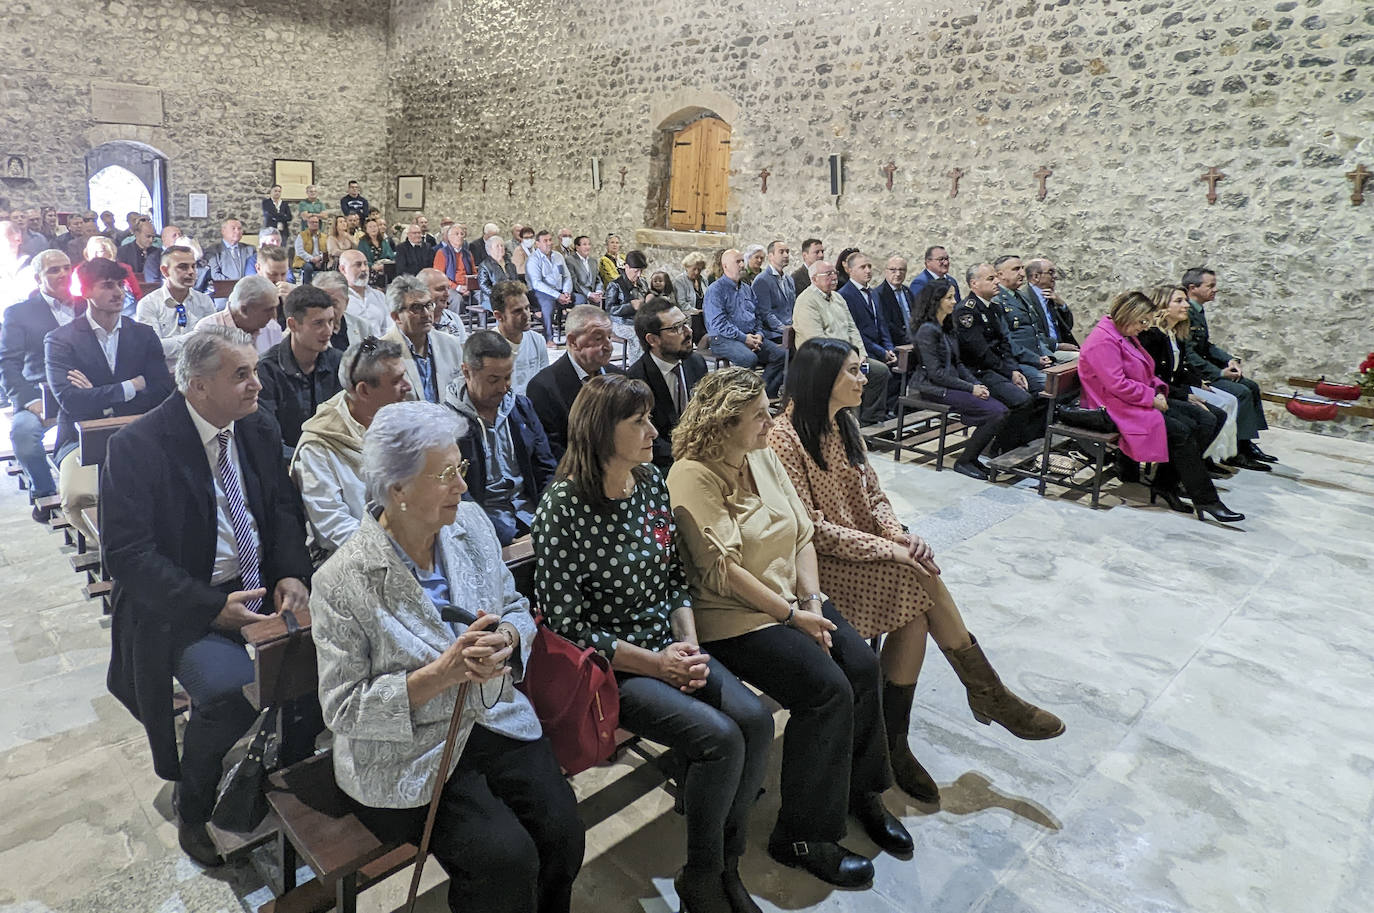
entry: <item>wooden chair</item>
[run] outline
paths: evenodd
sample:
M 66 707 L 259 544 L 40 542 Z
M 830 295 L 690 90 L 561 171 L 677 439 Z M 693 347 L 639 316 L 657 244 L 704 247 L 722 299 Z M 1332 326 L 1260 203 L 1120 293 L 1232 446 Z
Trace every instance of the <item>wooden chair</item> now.
M 1046 400 L 1046 427 L 1040 459 L 1033 471 L 1016 468 L 998 470 L 1025 477 L 1037 478 L 1039 494 L 1044 497 L 1049 482 L 1074 490 L 1091 494 L 1091 504 L 1094 509 L 1099 507 L 1101 486 L 1112 467 L 1107 465 L 1107 456 L 1116 451 L 1120 434 L 1113 432 L 1104 434 L 1060 423 L 1055 420 L 1058 407 L 1076 400 L 1081 389 L 1077 360 L 1046 369 L 1045 390 L 1039 395 Z M 1051 465 L 1051 453 L 1055 439 L 1068 440 L 1088 451 L 1093 457 L 1093 477 L 1085 483 L 1074 480 L 1079 470 L 1061 471 Z
M 906 344 L 895 347 L 898 358 L 897 372 L 902 379 L 902 394 L 899 398 L 894 436 L 893 462 L 900 462 L 902 449 L 906 448 L 935 459 L 936 471 L 942 471 L 944 459 L 948 451 L 962 446 L 962 441 L 950 446 L 949 435 L 951 431 L 968 430 L 961 422 L 952 420 L 953 411 L 949 405 L 925 399 L 918 395 L 908 395 L 905 391 L 912 366 L 911 361 L 915 356 L 913 344 Z M 906 441 L 908 420 L 913 423 L 914 434 L 911 441 Z M 932 453 L 926 445 L 935 441 L 935 448 Z

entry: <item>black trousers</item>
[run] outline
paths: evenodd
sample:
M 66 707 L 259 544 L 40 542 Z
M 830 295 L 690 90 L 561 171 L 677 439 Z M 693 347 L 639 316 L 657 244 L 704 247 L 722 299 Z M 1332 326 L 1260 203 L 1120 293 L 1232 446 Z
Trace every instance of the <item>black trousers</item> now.
M 1034 440 L 1043 434 L 1045 417 L 1044 408 L 1037 397 L 1024 390 L 1009 379 L 994 371 L 979 372 L 979 381 L 990 389 L 991 396 L 1008 407 L 1009 411 L 994 439 L 991 454 L 995 455 L 1017 448 Z
M 576 800 L 545 738 L 529 742 L 512 739 L 475 724 L 464 747 L 457 766 L 445 784 L 436 817 L 430 852 L 450 876 L 448 903 L 453 913 L 567 913 L 570 909 L 571 888 L 583 861 L 585 832 L 577 813 Z M 358 818 L 383 840 L 419 844 L 429 804 L 414 809 L 381 809 L 353 802 Z
M 748 816 L 762 786 L 773 735 L 773 717 L 752 691 L 745 687 L 715 656 L 711 656 L 706 686 L 688 694 L 659 679 L 635 675 L 618 675 L 620 694 L 620 725 L 627 730 L 667 746 L 682 755 L 687 764 L 683 793 L 687 830 L 687 867 L 700 872 L 723 872 L 727 860 L 737 860 L 745 851 Z
M 877 655 L 844 619 L 829 600 L 823 606 L 823 615 L 836 625 L 830 656 L 808 635 L 797 629 L 776 624 L 739 636 L 703 644 L 703 649 L 791 712 L 784 734 L 781 779 L 781 811 L 769 843 L 835 842 L 844 835 L 848 810 L 853 801 L 887 789 L 892 784 L 879 693 L 880 675 Z
M 1260 431 L 1268 429 L 1267 421 L 1264 415 L 1260 387 L 1256 382 L 1247 377 L 1237 380 L 1230 380 L 1223 378 L 1210 381 L 1212 385 L 1237 397 L 1239 406 L 1237 413 L 1237 439 L 1242 442 L 1256 439 Z
M 1198 413 L 1175 407 L 1172 402 L 1168 411 L 1163 413 L 1168 443 L 1169 461 L 1157 467 L 1155 484 L 1167 488 L 1180 481 L 1189 498 L 1196 503 L 1212 503 L 1219 500 L 1213 481 L 1207 472 L 1201 455 L 1214 433 L 1209 431 L 1214 421 L 1210 414 L 1204 413 L 1206 421 L 1199 420 Z
M 1000 431 L 1009 414 L 1009 408 L 992 395 L 986 401 L 962 390 L 947 388 L 942 391 L 941 401 L 958 411 L 961 423 L 975 427 L 975 431 L 966 442 L 958 461 L 962 463 L 975 462 Z

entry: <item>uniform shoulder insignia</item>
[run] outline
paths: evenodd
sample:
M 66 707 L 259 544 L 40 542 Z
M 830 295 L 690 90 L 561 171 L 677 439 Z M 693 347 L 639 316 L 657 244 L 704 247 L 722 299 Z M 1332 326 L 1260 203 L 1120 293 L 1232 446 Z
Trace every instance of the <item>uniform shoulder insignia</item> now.
M 969 311 L 960 315 L 958 321 L 961 326 L 967 329 L 973 326 L 975 317 L 970 308 Z

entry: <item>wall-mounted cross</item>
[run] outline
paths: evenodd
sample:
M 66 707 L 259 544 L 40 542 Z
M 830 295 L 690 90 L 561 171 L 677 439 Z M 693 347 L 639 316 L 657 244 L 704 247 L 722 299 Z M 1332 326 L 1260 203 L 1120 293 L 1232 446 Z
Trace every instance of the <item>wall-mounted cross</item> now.
M 759 172 L 758 176 L 761 180 L 761 193 L 766 194 L 768 178 L 771 176 L 771 173 L 766 167 Z
M 529 183 L 532 188 L 534 185 L 535 170 L 531 167 L 528 172 L 529 178 Z
M 628 170 L 626 166 L 621 166 L 619 170 L 620 178 L 620 188 L 623 189 L 625 185 L 626 177 Z
M 1199 177 L 1199 180 L 1208 183 L 1208 191 L 1206 197 L 1208 204 L 1211 205 L 1215 203 L 1218 197 L 1216 191 L 1216 186 L 1218 182 L 1227 178 L 1227 175 L 1214 166 L 1211 166 L 1206 173 Z
M 481 182 L 481 189 L 484 194 L 487 190 L 487 184 L 488 182 L 486 178 L 483 178 Z
M 1364 199 L 1363 188 L 1366 181 L 1374 172 L 1370 172 L 1362 163 L 1356 166 L 1355 170 L 1344 174 L 1352 184 L 1351 204 L 1355 206 L 1361 205 Z
M 946 176 L 951 179 L 951 186 L 949 196 L 951 198 L 957 197 L 959 190 L 959 181 L 965 174 L 964 170 L 956 166 L 949 171 Z
M 458 176 L 458 189 L 461 193 L 463 189 L 464 178 L 461 172 Z
M 890 161 L 878 170 L 886 176 L 886 189 L 890 192 L 893 188 L 893 175 L 896 170 L 895 162 Z
M 513 187 L 515 182 L 513 178 L 508 180 L 508 198 L 513 197 Z
M 1047 195 L 1047 179 L 1053 175 L 1053 171 L 1046 166 L 1042 166 L 1032 174 L 1039 181 L 1038 185 L 1037 200 L 1044 201 Z

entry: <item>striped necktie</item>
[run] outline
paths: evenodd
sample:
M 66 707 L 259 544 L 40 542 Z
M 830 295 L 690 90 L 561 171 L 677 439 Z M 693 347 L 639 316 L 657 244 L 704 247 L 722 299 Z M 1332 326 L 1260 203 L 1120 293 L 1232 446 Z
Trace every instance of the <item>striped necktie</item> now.
M 261 587 L 258 549 L 252 530 L 249 513 L 238 479 L 230 460 L 231 433 L 228 428 L 219 432 L 216 436 L 220 448 L 217 465 L 221 486 L 225 496 L 238 553 L 243 590 L 252 590 Z M 263 603 L 259 598 L 243 603 L 252 612 L 260 612 Z

